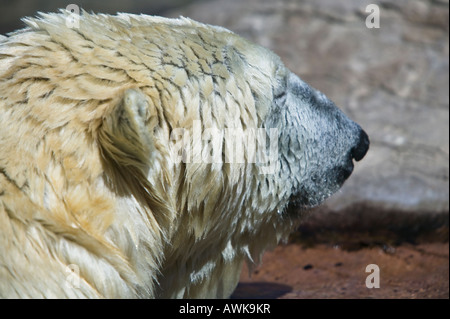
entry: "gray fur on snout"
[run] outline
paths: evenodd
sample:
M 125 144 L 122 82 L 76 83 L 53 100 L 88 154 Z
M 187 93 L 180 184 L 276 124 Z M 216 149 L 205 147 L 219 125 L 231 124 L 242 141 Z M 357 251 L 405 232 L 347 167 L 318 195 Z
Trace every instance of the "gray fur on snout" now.
M 340 188 L 353 169 L 352 152 L 359 142 L 361 129 L 359 125 L 351 120 L 330 100 L 322 93 L 311 87 L 294 74 L 288 72 L 284 79 L 279 82 L 281 87 L 275 90 L 272 113 L 266 120 L 266 127 L 275 127 L 280 128 L 279 143 L 279 179 L 288 182 L 287 188 L 291 189 L 290 202 L 299 207 L 306 208 L 318 205 Z

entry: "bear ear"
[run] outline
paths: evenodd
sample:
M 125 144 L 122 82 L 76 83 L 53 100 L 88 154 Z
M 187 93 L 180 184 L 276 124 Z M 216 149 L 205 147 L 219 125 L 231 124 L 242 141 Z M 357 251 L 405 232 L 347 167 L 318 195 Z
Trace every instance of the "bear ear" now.
M 157 118 L 153 112 L 147 96 L 140 89 L 127 89 L 118 103 L 112 107 L 111 111 L 103 117 L 102 123 L 98 130 L 97 139 L 105 170 L 107 185 L 120 193 L 128 193 L 131 189 L 138 193 L 146 190 L 148 185 L 147 176 L 155 150 L 152 133 Z

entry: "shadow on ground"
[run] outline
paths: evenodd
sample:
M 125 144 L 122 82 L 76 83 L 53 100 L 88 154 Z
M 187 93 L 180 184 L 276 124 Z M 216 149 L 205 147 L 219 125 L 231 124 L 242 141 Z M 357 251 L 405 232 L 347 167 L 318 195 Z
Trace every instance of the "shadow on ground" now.
M 265 282 L 253 282 L 251 283 L 240 283 L 231 297 L 231 299 L 275 299 L 280 297 L 292 291 L 292 287 L 284 284 L 273 283 Z

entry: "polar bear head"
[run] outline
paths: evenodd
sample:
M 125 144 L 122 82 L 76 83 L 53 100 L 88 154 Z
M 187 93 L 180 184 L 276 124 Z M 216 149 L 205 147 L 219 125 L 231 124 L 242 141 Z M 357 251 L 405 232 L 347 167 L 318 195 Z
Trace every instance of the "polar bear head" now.
M 34 268 L 52 264 L 55 279 L 46 282 L 28 281 L 32 288 L 22 293 L 56 290 L 55 294 L 62 296 L 145 297 L 228 297 L 235 288 L 243 261 L 256 264 L 264 250 L 273 246 L 292 231 L 304 210 L 318 205 L 340 188 L 353 170 L 353 161 L 363 159 L 369 145 L 367 134 L 345 115 L 323 94 L 311 87 L 287 69 L 274 53 L 250 42 L 223 28 L 202 24 L 186 18 L 174 19 L 124 14 L 114 16 L 83 13 L 76 27 L 67 24 L 70 12 L 58 14 L 42 14 L 40 18 L 25 20 L 29 27 L 10 35 L 0 43 L 1 75 L 0 128 L 0 145 L 5 151 L 0 157 L 1 186 L 26 185 L 21 193 L 23 204 L 16 210 L 13 196 L 3 199 L 3 206 L 18 215 L 31 211 L 45 231 L 36 232 L 47 246 L 42 252 L 29 252 L 17 272 L 32 273 Z M 57 283 L 65 280 L 63 265 L 77 265 L 82 280 L 78 290 L 63 289 Z M 5 275 L 3 287 L 24 287 L 19 278 Z M 5 264 L 13 252 L 5 250 L 0 260 Z

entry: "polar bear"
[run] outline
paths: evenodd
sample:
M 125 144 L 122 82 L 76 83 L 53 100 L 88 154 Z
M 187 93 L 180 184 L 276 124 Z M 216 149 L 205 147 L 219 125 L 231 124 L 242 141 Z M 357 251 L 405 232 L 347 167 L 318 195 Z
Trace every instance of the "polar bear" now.
M 142 15 L 121 14 L 111 15 L 82 13 L 76 26 L 66 23 L 72 16 L 68 11 L 24 19 L 27 27 L 0 39 L 0 298 L 227 298 L 235 290 L 243 263 L 256 264 L 266 249 L 274 246 L 294 229 L 304 211 L 319 204 L 340 188 L 352 172 L 354 160 L 361 160 L 370 146 L 367 134 L 344 114 L 326 97 L 289 71 L 275 54 L 223 28 L 202 24 L 186 18 L 172 19 Z

